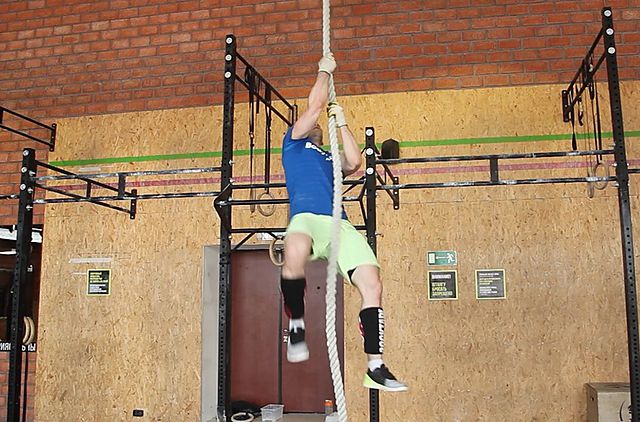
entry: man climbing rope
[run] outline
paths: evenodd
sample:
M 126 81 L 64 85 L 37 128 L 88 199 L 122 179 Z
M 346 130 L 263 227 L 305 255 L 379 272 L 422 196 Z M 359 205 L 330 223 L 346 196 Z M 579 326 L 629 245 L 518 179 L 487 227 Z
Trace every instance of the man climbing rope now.
M 287 132 L 283 140 L 282 159 L 290 202 L 290 219 L 284 243 L 284 264 L 282 268 L 281 285 L 286 312 L 289 317 L 289 339 L 286 356 L 290 362 L 301 362 L 309 359 L 309 351 L 305 341 L 304 300 L 306 282 L 304 268 L 309 259 L 328 259 L 331 243 L 333 176 L 331 154 L 321 149 L 323 133 L 317 122 L 320 115 L 327 105 L 330 78 L 337 65 L 331 54 L 326 54 L 318 63 L 319 69 L 316 80 L 310 92 L 307 109 Z M 396 379 L 384 364 L 382 358 L 384 346 L 384 315 L 381 305 L 382 286 L 379 274 L 379 263 L 364 237 L 352 226 L 343 210 L 340 231 L 340 248 L 338 258 L 338 268 L 343 277 L 358 288 L 362 299 L 362 306 L 359 316 L 361 332 L 364 338 L 364 350 L 368 357 L 368 369 L 363 383 L 365 387 L 387 391 L 407 391 L 407 386 Z M 342 170 L 345 176 L 355 173 L 361 165 L 361 155 L 357 142 L 347 124 L 343 110 L 337 103 L 329 104 L 328 114 L 334 118 L 342 140 L 343 150 L 341 154 Z

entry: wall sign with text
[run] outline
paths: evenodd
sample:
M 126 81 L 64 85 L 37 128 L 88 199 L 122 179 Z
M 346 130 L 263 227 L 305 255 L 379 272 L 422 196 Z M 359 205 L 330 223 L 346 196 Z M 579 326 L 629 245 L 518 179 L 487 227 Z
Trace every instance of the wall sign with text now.
M 428 271 L 428 290 L 429 300 L 456 300 L 458 297 L 457 274 L 457 270 L 436 270 L 432 271 Z
M 476 284 L 476 299 L 506 299 L 506 288 L 505 269 L 482 269 L 480 270 L 476 270 L 475 274 Z
M 427 264 L 431 266 L 457 266 L 457 251 L 427 251 Z
M 111 269 L 88 269 L 87 272 L 87 295 L 109 295 L 110 293 Z

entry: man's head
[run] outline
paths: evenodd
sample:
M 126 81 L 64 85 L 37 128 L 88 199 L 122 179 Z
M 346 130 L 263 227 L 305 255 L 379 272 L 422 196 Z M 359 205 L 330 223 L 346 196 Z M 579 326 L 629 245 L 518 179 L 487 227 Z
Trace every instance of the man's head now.
M 308 133 L 308 139 L 316 145 L 318 146 L 322 146 L 323 144 L 323 132 L 321 128 L 317 123 L 312 130 Z

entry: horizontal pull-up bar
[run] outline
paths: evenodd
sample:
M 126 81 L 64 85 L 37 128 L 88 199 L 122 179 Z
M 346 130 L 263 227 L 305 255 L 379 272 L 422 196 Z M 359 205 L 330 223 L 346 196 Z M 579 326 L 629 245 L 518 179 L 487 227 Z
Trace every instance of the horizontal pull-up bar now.
M 35 185 L 39 188 L 59 194 L 67 196 L 67 198 L 56 198 L 36 200 L 33 201 L 34 204 L 61 203 L 66 203 L 87 202 L 129 214 L 132 219 L 135 214 L 132 210 L 105 203 L 104 200 L 109 200 L 102 197 L 85 197 L 77 194 L 53 187 L 43 185 L 36 183 Z M 133 198 L 128 198 L 126 199 L 130 200 Z
M 16 112 L 1 106 L 0 107 L 0 128 L 34 141 L 49 146 L 49 151 L 54 151 L 56 135 L 56 124 L 47 125 L 29 117 Z M 5 112 L 18 118 L 50 131 L 49 139 L 47 140 L 41 139 L 23 131 L 10 127 L 5 124 L 4 117 Z
M 589 63 L 598 44 L 602 38 L 605 30 L 603 26 L 597 35 L 590 48 L 588 52 L 585 56 L 582 62 L 582 65 L 576 73 L 574 77 L 570 83 L 568 90 L 571 90 L 576 83 L 577 83 L 582 75 L 584 81 L 584 77 L 583 72 L 587 63 Z M 592 72 L 595 73 L 595 70 Z
M 235 79 L 248 89 L 252 91 L 252 95 L 259 99 L 264 106 L 267 107 L 274 113 L 282 120 L 290 126 L 294 124 L 289 118 L 284 116 L 281 112 L 262 96 L 259 92 L 253 91 L 247 82 L 238 75 L 236 73 Z M 290 108 L 293 114 L 293 108 Z
M 536 158 L 567 157 L 588 156 L 595 155 L 599 156 L 606 155 L 613 155 L 615 150 L 589 150 L 587 151 L 569 151 L 547 152 L 520 153 L 514 154 L 499 154 L 477 155 L 444 156 L 436 157 L 421 157 L 397 159 L 377 159 L 376 164 L 398 164 L 417 163 L 440 162 L 473 161 L 511 159 Z
M 587 62 L 583 62 L 583 64 L 578 71 L 576 78 L 582 75 L 582 84 L 574 96 L 573 90 L 575 85 L 573 81 L 567 89 L 562 91 L 563 103 L 563 122 L 569 122 L 571 118 L 570 115 L 574 107 L 582 97 L 584 92 L 593 82 L 595 73 L 598 71 L 604 61 L 605 61 L 607 52 L 604 52 L 600 57 L 596 64 L 593 68 L 587 65 Z
M 122 172 L 100 173 L 88 173 L 80 175 L 86 178 L 108 178 L 125 176 L 128 177 L 136 177 L 154 175 L 168 175 L 189 174 L 212 173 L 221 171 L 222 167 L 206 167 L 204 168 L 192 168 L 174 169 L 160 170 L 138 171 Z M 38 181 L 55 180 L 71 180 L 79 178 L 74 174 L 70 174 L 68 175 L 63 175 L 51 176 L 53 175 L 35 177 L 34 180 Z
M 252 233 L 250 234 L 265 233 L 283 233 L 286 231 L 286 227 L 263 227 L 258 229 L 254 228 L 239 228 L 231 229 L 229 233 L 236 234 L 247 234 Z M 358 230 L 366 230 L 366 226 L 362 225 L 353 225 Z
M 525 179 L 497 180 L 471 181 L 438 182 L 430 183 L 423 183 L 403 184 L 385 185 L 377 186 L 378 190 L 420 189 L 442 188 L 463 187 L 509 186 L 518 185 L 553 184 L 581 183 L 588 182 L 590 183 L 616 181 L 616 177 L 611 176 L 609 177 L 584 177 L 562 178 L 547 178 Z
M 149 199 L 169 199 L 184 198 L 207 197 L 215 197 L 219 195 L 220 191 L 200 191 L 196 192 L 178 192 L 168 193 L 146 194 L 131 193 L 124 196 L 114 196 L 84 197 L 77 195 L 77 198 L 53 198 L 34 200 L 34 204 L 63 203 L 83 202 L 102 201 L 142 200 Z M 44 189 L 51 190 L 49 187 L 43 187 Z
M 64 169 L 59 168 L 51 165 L 47 163 L 36 161 L 37 166 L 43 167 L 50 170 L 60 173 L 72 179 L 76 179 L 85 182 L 90 185 L 94 185 L 105 189 L 117 192 L 120 190 L 110 185 L 100 182 L 93 180 L 86 176 L 78 175 Z M 45 186 L 41 185 L 39 186 L 45 189 Z
M 270 188 L 277 189 L 286 188 L 286 185 L 283 181 L 278 183 L 260 183 L 240 184 L 236 184 L 232 183 L 231 186 L 233 190 L 243 189 L 265 189 Z M 358 186 L 364 184 L 364 179 L 350 179 L 348 180 L 344 180 L 343 184 L 347 186 Z
M 243 56 L 236 51 L 236 56 L 246 67 L 250 69 L 251 72 L 260 79 L 260 80 L 270 92 L 274 94 L 293 112 L 294 106 L 289 103 L 267 80 L 267 79 L 262 76 Z

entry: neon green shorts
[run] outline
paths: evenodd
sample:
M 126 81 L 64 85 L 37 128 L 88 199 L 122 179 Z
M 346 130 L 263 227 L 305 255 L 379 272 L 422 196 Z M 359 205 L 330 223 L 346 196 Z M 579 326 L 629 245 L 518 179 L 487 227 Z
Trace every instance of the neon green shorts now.
M 348 273 L 362 265 L 371 265 L 380 267 L 377 259 L 363 235 L 357 231 L 349 221 L 342 219 L 341 224 L 341 234 L 339 255 L 337 260 L 338 270 L 345 280 L 351 281 Z M 318 215 L 310 213 L 302 213 L 294 216 L 289 223 L 286 233 L 302 233 L 308 235 L 312 240 L 311 260 L 322 259 L 328 259 L 330 251 L 332 224 L 332 216 Z

